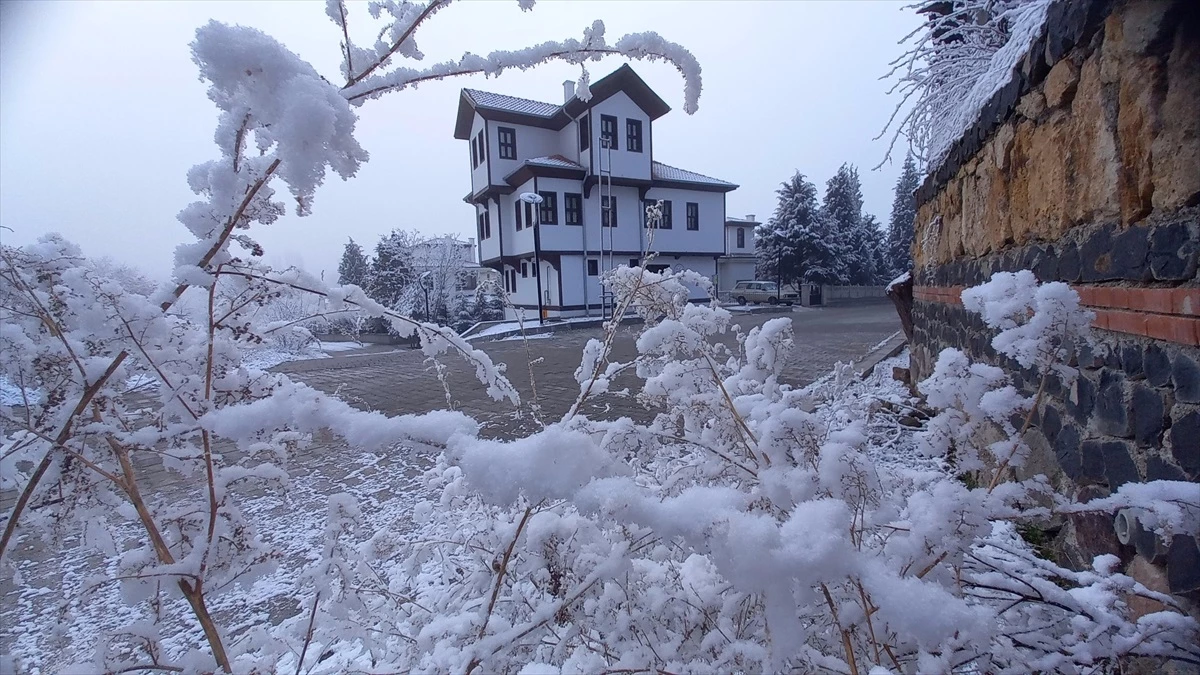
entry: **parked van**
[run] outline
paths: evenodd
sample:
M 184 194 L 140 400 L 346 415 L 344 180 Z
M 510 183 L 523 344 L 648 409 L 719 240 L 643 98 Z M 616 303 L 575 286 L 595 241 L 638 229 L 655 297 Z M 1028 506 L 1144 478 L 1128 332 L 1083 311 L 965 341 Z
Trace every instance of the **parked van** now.
M 740 305 L 751 303 L 758 304 L 764 302 L 775 306 L 781 302 L 787 305 L 792 305 L 801 299 L 798 290 L 791 286 L 784 286 L 781 293 L 775 281 L 755 281 L 737 281 L 729 296 Z

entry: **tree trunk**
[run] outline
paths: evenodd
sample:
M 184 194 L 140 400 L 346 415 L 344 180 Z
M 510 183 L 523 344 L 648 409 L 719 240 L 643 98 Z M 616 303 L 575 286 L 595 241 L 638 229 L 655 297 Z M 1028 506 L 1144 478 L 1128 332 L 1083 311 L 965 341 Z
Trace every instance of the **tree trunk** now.
M 913 338 L 913 323 L 912 316 L 913 294 L 913 282 L 910 274 L 908 279 L 901 283 L 889 286 L 886 292 L 896 307 L 906 338 L 911 342 Z

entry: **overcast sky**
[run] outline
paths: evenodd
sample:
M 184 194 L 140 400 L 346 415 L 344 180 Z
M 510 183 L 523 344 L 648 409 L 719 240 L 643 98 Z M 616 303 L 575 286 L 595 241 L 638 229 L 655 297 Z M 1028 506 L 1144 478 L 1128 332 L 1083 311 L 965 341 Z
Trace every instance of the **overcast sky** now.
M 164 279 L 170 271 L 173 248 L 188 235 L 174 217 L 194 197 L 185 184 L 186 170 L 217 155 L 212 139 L 216 115 L 187 48 L 196 28 L 210 19 L 258 27 L 309 61 L 331 81 L 338 80 L 339 35 L 320 2 L 185 2 L 3 1 L 0 5 L 0 221 L 0 240 L 18 245 L 55 230 L 80 244 L 88 255 L 109 256 Z M 887 222 L 900 160 L 873 172 L 887 150 L 884 141 L 873 141 L 896 104 L 879 78 L 902 49 L 897 43 L 919 22 L 900 2 L 610 0 L 603 2 L 541 0 L 532 12 L 522 13 L 515 1 L 479 0 L 457 3 L 439 14 L 416 35 L 429 61 L 577 36 L 596 18 L 604 19 L 610 41 L 630 31 L 655 30 L 690 49 L 703 65 L 703 91 L 696 115 L 682 113 L 682 79 L 670 65 L 633 62 L 632 66 L 674 110 L 655 123 L 655 160 L 740 184 L 728 197 L 728 214 L 768 217 L 775 207 L 775 187 L 798 169 L 821 187 L 844 161 L 859 165 L 867 211 Z M 334 275 L 347 236 L 369 246 L 392 227 L 474 236 L 473 209 L 460 200 L 469 190 L 468 142 L 452 139 L 459 88 L 470 87 L 560 103 L 564 79 L 578 79 L 578 67 L 555 63 L 527 72 L 506 73 L 493 82 L 480 77 L 447 80 L 390 96 L 359 108 L 358 140 L 371 154 L 371 161 L 348 183 L 334 177 L 318 191 L 312 216 L 290 215 L 256 233 L 272 264 L 295 264 Z M 352 6 L 352 31 L 367 43 L 378 28 L 362 6 Z M 616 68 L 622 60 L 610 59 L 589 66 L 594 81 Z

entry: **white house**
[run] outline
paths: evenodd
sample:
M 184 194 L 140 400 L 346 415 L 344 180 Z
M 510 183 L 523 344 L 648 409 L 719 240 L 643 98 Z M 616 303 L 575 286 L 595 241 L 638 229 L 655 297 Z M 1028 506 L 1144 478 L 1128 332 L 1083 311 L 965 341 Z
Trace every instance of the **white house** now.
M 513 306 L 549 317 L 599 315 L 612 299 L 604 296 L 599 279 L 608 269 L 638 261 L 647 247 L 659 254 L 655 264 L 685 267 L 715 279 L 723 259 L 735 270 L 745 261 L 735 259 L 739 250 L 727 248 L 725 196 L 738 185 L 654 161 L 653 123 L 671 108 L 626 64 L 590 86 L 591 98 L 585 102 L 575 95 L 575 83 L 564 82 L 564 104 L 552 104 L 470 89 L 461 91 L 454 138 L 470 141 L 471 191 L 463 200 L 475 206 L 480 263 L 498 270 Z M 662 200 L 663 221 L 651 231 L 645 221 L 645 205 Z M 542 198 L 541 205 L 523 203 L 518 196 L 534 192 Z M 702 290 L 693 290 L 693 300 L 707 297 Z
M 717 285 L 719 293 L 724 294 L 731 290 L 738 281 L 751 280 L 756 279 L 756 227 L 760 224 L 752 213 L 743 218 L 727 217 L 725 223 L 725 255 L 718 260 L 718 268 Z

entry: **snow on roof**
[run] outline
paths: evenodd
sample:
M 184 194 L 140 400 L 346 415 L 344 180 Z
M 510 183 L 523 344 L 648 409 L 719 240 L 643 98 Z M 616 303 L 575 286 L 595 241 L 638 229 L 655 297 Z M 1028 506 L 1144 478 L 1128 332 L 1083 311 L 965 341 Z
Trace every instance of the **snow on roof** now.
M 732 183 L 693 172 L 669 166 L 657 161 L 653 161 L 651 173 L 654 180 L 697 183 L 737 187 Z
M 565 168 L 583 170 L 583 166 L 560 155 L 547 156 L 531 158 L 524 161 L 524 164 L 560 168 Z
M 562 106 L 523 98 L 472 89 L 463 89 L 477 107 L 488 108 L 549 118 L 561 111 Z
M 742 223 L 759 224 L 759 221 L 753 218 L 746 218 L 730 216 L 726 218 L 726 222 L 738 223 Z

